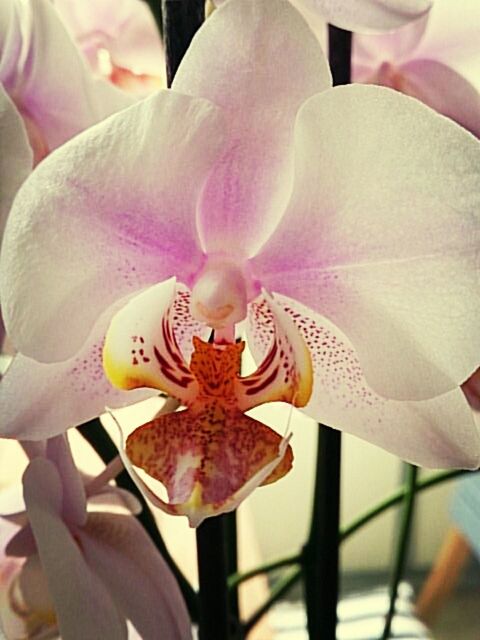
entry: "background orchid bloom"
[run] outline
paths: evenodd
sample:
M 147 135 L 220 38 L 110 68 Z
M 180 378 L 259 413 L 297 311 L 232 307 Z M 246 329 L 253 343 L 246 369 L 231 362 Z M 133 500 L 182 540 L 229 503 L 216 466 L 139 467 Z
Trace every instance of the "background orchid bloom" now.
M 420 100 L 437 111 L 451 118 L 476 135 L 480 136 L 480 54 L 478 48 L 478 22 L 480 18 L 480 4 L 474 0 L 466 0 L 458 5 L 447 0 L 437 0 L 431 12 L 423 18 L 394 32 L 382 35 L 364 36 L 355 36 L 353 43 L 353 77 L 355 81 L 372 83 L 391 87 Z
M 25 628 L 30 631 L 36 626 L 38 632 L 57 631 L 65 638 L 89 638 L 93 629 L 99 637 L 115 640 L 128 637 L 126 619 L 131 620 L 142 638 L 189 639 L 191 635 L 189 618 L 178 587 L 169 569 L 140 524 L 132 516 L 97 511 L 87 512 L 85 487 L 75 466 L 65 438 L 60 436 L 49 441 L 46 446 L 46 457 L 35 457 L 28 466 L 23 479 L 25 505 L 28 522 L 10 540 L 6 548 L 7 556 L 27 558 L 18 572 L 11 577 L 10 604 L 17 612 L 23 608 Z
M 259 358 L 272 346 L 273 312 L 265 288 L 290 318 L 307 345 L 313 365 L 313 391 L 305 411 L 318 420 L 361 436 L 411 461 L 428 466 L 478 466 L 480 437 L 459 385 L 477 368 L 480 348 L 477 326 L 479 303 L 476 263 L 479 201 L 480 143 L 462 128 L 413 99 L 381 87 L 357 86 L 331 88 L 325 56 L 303 19 L 285 0 L 227 2 L 201 27 L 178 70 L 172 90 L 160 92 L 83 133 L 42 162 L 20 190 L 8 222 L 2 256 L 2 294 L 8 326 L 15 345 L 25 354 L 17 358 L 0 386 L 3 414 L 2 435 L 37 438 L 63 430 L 81 410 L 84 416 L 93 406 L 88 397 L 103 386 L 99 353 L 107 325 L 126 298 L 175 275 L 180 286 L 172 314 L 173 330 L 186 359 L 191 352 L 191 335 L 210 327 L 222 331 L 248 315 L 252 348 Z M 144 328 L 159 328 L 166 300 L 158 289 L 158 298 L 141 317 Z M 144 353 L 132 357 L 154 361 L 155 333 L 146 333 Z M 19 416 L 35 412 L 36 428 L 27 434 Z M 44 396 L 32 398 L 18 391 L 41 383 Z M 127 333 L 119 356 L 134 349 Z M 66 359 L 59 364 L 38 364 L 26 356 L 51 361 Z M 89 371 L 96 371 L 98 384 L 89 383 Z
M 162 42 L 154 19 L 146 2 L 139 0 L 85 0 L 81 2 L 74 0 L 53 0 L 53 3 L 94 71 L 105 76 L 122 89 L 135 92 L 146 93 L 165 85 L 165 60 Z
M 395 29 L 424 15 L 430 10 L 434 0 L 290 0 L 302 13 L 306 12 L 306 17 L 319 15 L 327 22 L 344 29 L 361 33 L 382 32 Z M 215 5 L 223 4 L 225 0 L 214 0 Z
M 79 52 L 49 0 L 37 0 L 30 2 L 19 0 L 3 0 L 0 7 L 0 82 L 22 116 L 34 150 L 37 162 L 51 150 L 57 147 L 81 131 L 132 103 L 132 99 L 103 80 L 94 78 L 84 63 Z

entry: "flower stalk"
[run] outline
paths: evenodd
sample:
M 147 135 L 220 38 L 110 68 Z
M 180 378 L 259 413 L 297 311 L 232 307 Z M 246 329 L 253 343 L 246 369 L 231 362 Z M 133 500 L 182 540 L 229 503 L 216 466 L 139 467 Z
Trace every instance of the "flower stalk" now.
M 199 579 L 199 604 L 200 608 L 199 623 L 199 640 L 229 640 L 231 633 L 229 615 L 229 599 L 227 587 L 227 551 L 225 541 L 226 516 L 222 515 L 206 519 L 196 530 L 197 556 Z
M 174 76 L 183 57 L 194 35 L 203 22 L 205 17 L 205 0 L 162 0 L 161 7 L 163 26 L 162 30 L 163 34 L 165 50 L 167 71 L 167 86 L 170 87 Z
M 341 452 L 341 433 L 321 424 L 318 439 L 316 476 L 311 526 L 308 540 L 303 551 L 302 565 L 304 581 L 308 631 L 311 639 L 335 640 L 336 636 L 338 591 L 339 587 L 339 520 Z M 329 59 L 334 85 L 349 84 L 351 75 L 351 32 L 329 25 Z
M 407 465 L 406 491 L 404 501 L 402 519 L 391 580 L 390 591 L 390 599 L 389 608 L 386 617 L 382 640 L 386 640 L 390 637 L 393 618 L 395 614 L 396 601 L 397 597 L 398 587 L 404 571 L 407 558 L 411 529 L 413 519 L 416 491 L 416 484 L 418 473 L 418 467 L 411 465 Z
M 340 475 L 341 433 L 329 427 L 319 424 L 316 474 L 311 525 L 308 539 L 303 549 L 302 564 L 304 582 L 308 632 L 310 640 L 336 640 L 336 612 L 338 596 L 339 509 L 340 499 Z

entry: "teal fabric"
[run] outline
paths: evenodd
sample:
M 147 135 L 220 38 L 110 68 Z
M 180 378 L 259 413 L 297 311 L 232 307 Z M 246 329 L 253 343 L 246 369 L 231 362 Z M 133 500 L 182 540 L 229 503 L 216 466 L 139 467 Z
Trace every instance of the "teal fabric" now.
M 461 532 L 467 537 L 476 556 L 480 559 L 480 473 L 473 472 L 466 475 L 459 480 L 451 504 L 451 516 L 454 523 Z

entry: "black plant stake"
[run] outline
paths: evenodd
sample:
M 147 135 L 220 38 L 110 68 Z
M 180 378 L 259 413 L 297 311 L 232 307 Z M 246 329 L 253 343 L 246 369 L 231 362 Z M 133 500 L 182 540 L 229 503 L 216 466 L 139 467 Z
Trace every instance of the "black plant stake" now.
M 337 616 L 336 612 L 339 586 L 339 540 L 340 471 L 341 449 L 341 433 L 324 425 L 319 426 L 316 475 L 311 525 L 308 539 L 304 547 L 302 559 L 307 617 L 307 623 L 310 640 L 335 640 L 336 636 Z M 351 51 L 351 33 L 329 25 L 329 59 L 334 85 L 350 83 Z
M 228 608 L 227 575 L 227 552 L 225 538 L 225 516 L 217 516 L 207 520 L 197 528 L 197 552 L 199 575 L 199 640 L 228 640 L 230 636 L 230 626 Z M 194 35 L 205 19 L 205 0 L 162 0 L 163 34 L 166 54 L 167 82 L 170 87 L 180 63 Z

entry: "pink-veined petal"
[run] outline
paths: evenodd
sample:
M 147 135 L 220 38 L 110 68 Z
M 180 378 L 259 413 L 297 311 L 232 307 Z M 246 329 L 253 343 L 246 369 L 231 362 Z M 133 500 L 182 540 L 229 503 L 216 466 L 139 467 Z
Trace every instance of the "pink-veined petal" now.
M 277 301 L 283 305 L 304 337 L 311 354 L 314 368 L 314 386 L 311 400 L 303 411 L 320 422 L 360 437 L 412 463 L 427 467 L 441 468 L 452 467 L 477 468 L 480 463 L 480 436 L 471 411 L 460 389 L 427 401 L 404 401 L 388 400 L 380 396 L 369 386 L 354 348 L 346 336 L 328 320 L 305 307 L 283 296 L 277 296 Z M 272 339 L 271 314 L 265 304 L 252 303 L 250 310 L 249 336 L 250 343 L 257 360 L 263 358 Z
M 372 82 L 371 78 L 373 77 L 382 63 L 387 62 L 398 65 L 407 60 L 412 58 L 427 28 L 431 12 L 424 16 L 392 32 L 383 34 L 367 35 L 355 34 L 353 38 L 352 51 L 352 77 L 354 82 Z
M 47 441 L 47 449 L 46 454 L 48 459 L 55 464 L 62 481 L 63 501 L 62 517 L 68 525 L 76 525 L 81 526 L 85 524 L 87 518 L 86 505 L 86 495 L 84 485 L 80 474 L 75 465 L 66 434 L 62 434 L 51 438 Z
M 53 464 L 41 458 L 37 458 L 31 462 L 24 475 L 24 496 L 30 521 L 37 542 L 39 557 L 46 575 L 49 588 L 56 610 L 61 635 L 72 640 L 83 640 L 91 635 L 93 630 L 103 639 L 120 640 L 127 637 L 126 624 L 106 587 L 84 559 L 78 544 L 61 518 L 62 502 L 62 487 L 60 477 Z
M 201 265 L 202 255 L 198 247 L 194 216 L 201 188 L 221 145 L 222 126 L 217 109 L 207 101 L 163 91 L 85 132 L 44 160 L 19 192 L 7 225 L 2 253 L 2 274 L 1 291 L 6 329 L 17 349 L 39 360 L 61 360 L 73 354 L 84 342 L 94 321 L 107 306 L 127 293 L 175 275 L 185 283 Z
M 0 384 L 0 404 L 2 415 L 0 433 L 2 437 L 11 437 L 19 439 L 40 440 L 62 433 L 69 427 L 83 423 L 103 413 L 107 404 L 118 407 L 129 405 L 152 395 L 152 391 L 142 390 L 127 392 L 115 390 L 105 377 L 102 362 L 102 352 L 105 333 L 112 315 L 119 307 L 115 304 L 97 322 L 88 340 L 79 352 L 72 358 L 64 362 L 49 364 L 40 363 L 21 354 L 16 355 Z
M 188 640 L 192 637 L 190 619 L 178 585 L 170 570 L 141 525 L 131 516 L 113 514 L 91 513 L 79 536 L 86 561 L 108 588 L 125 617 L 131 620 L 143 640 Z
M 230 255 L 252 255 L 271 233 L 282 214 L 290 193 L 293 174 L 293 127 L 298 108 L 310 96 L 329 87 L 331 82 L 325 58 L 315 37 L 297 11 L 286 0 L 279 0 L 272 9 L 272 0 L 243 0 L 239 2 L 229 2 L 215 11 L 195 36 L 177 72 L 172 86 L 177 91 L 209 99 L 227 113 L 229 128 L 227 144 L 216 162 L 203 192 L 199 212 L 199 228 L 205 249 L 209 252 L 226 252 Z
M 399 70 L 403 78 L 402 92 L 420 100 L 436 111 L 452 119 L 480 138 L 480 93 L 471 83 L 454 70 L 442 63 L 432 60 L 419 59 L 411 61 L 403 65 Z
M 183 404 L 198 393 L 198 384 L 187 366 L 176 340 L 173 328 L 174 318 L 173 303 L 176 291 L 175 279 L 173 278 L 149 288 L 133 298 L 113 317 L 107 332 L 103 352 L 103 362 L 106 376 L 115 387 L 128 390 L 143 387 L 156 388 L 179 400 Z
M 208 409 L 203 415 L 188 409 L 159 417 L 135 430 L 127 439 L 126 455 L 132 464 L 143 469 L 167 488 L 169 502 L 159 499 L 150 491 L 144 492 L 153 503 L 169 513 L 187 516 L 191 527 L 196 527 L 207 517 L 234 510 L 257 486 L 278 480 L 291 469 L 293 454 L 288 442 L 267 426 L 235 410 L 225 416 L 209 415 Z
M 47 140 L 49 149 L 55 148 L 81 131 L 115 112 L 133 103 L 133 99 L 103 80 L 95 79 L 83 61 L 79 52 L 49 0 L 36 0 L 32 2 L 19 2 L 15 0 L 3 0 L 0 12 L 0 81 L 22 111 L 30 117 L 40 129 Z
M 163 77 L 165 63 L 162 43 L 153 16 L 146 2 L 138 0 L 85 0 L 79 3 L 75 0 L 54 0 L 54 4 L 79 46 L 85 54 L 94 68 L 98 66 L 98 54 L 101 49 L 107 50 L 114 64 L 139 73 Z
M 32 169 L 33 163 L 33 157 L 24 125 L 18 112 L 11 100 L 0 84 L 0 138 L 2 142 L 2 150 L 0 154 L 0 242 L 2 237 L 5 224 L 14 197 L 20 186 Z
M 321 13 L 327 21 L 341 28 L 362 33 L 379 32 L 393 30 L 418 18 L 428 12 L 433 4 L 433 0 L 303 0 L 308 7 Z
M 412 99 L 382 87 L 356 85 L 339 87 L 309 100 L 299 115 L 297 133 L 297 168 L 295 192 L 281 226 L 260 255 L 251 261 L 255 274 L 269 291 L 283 293 L 331 319 L 352 341 L 369 384 L 382 396 L 399 399 L 425 399 L 456 388 L 477 367 L 480 350 L 478 280 L 480 143 L 464 129 Z

